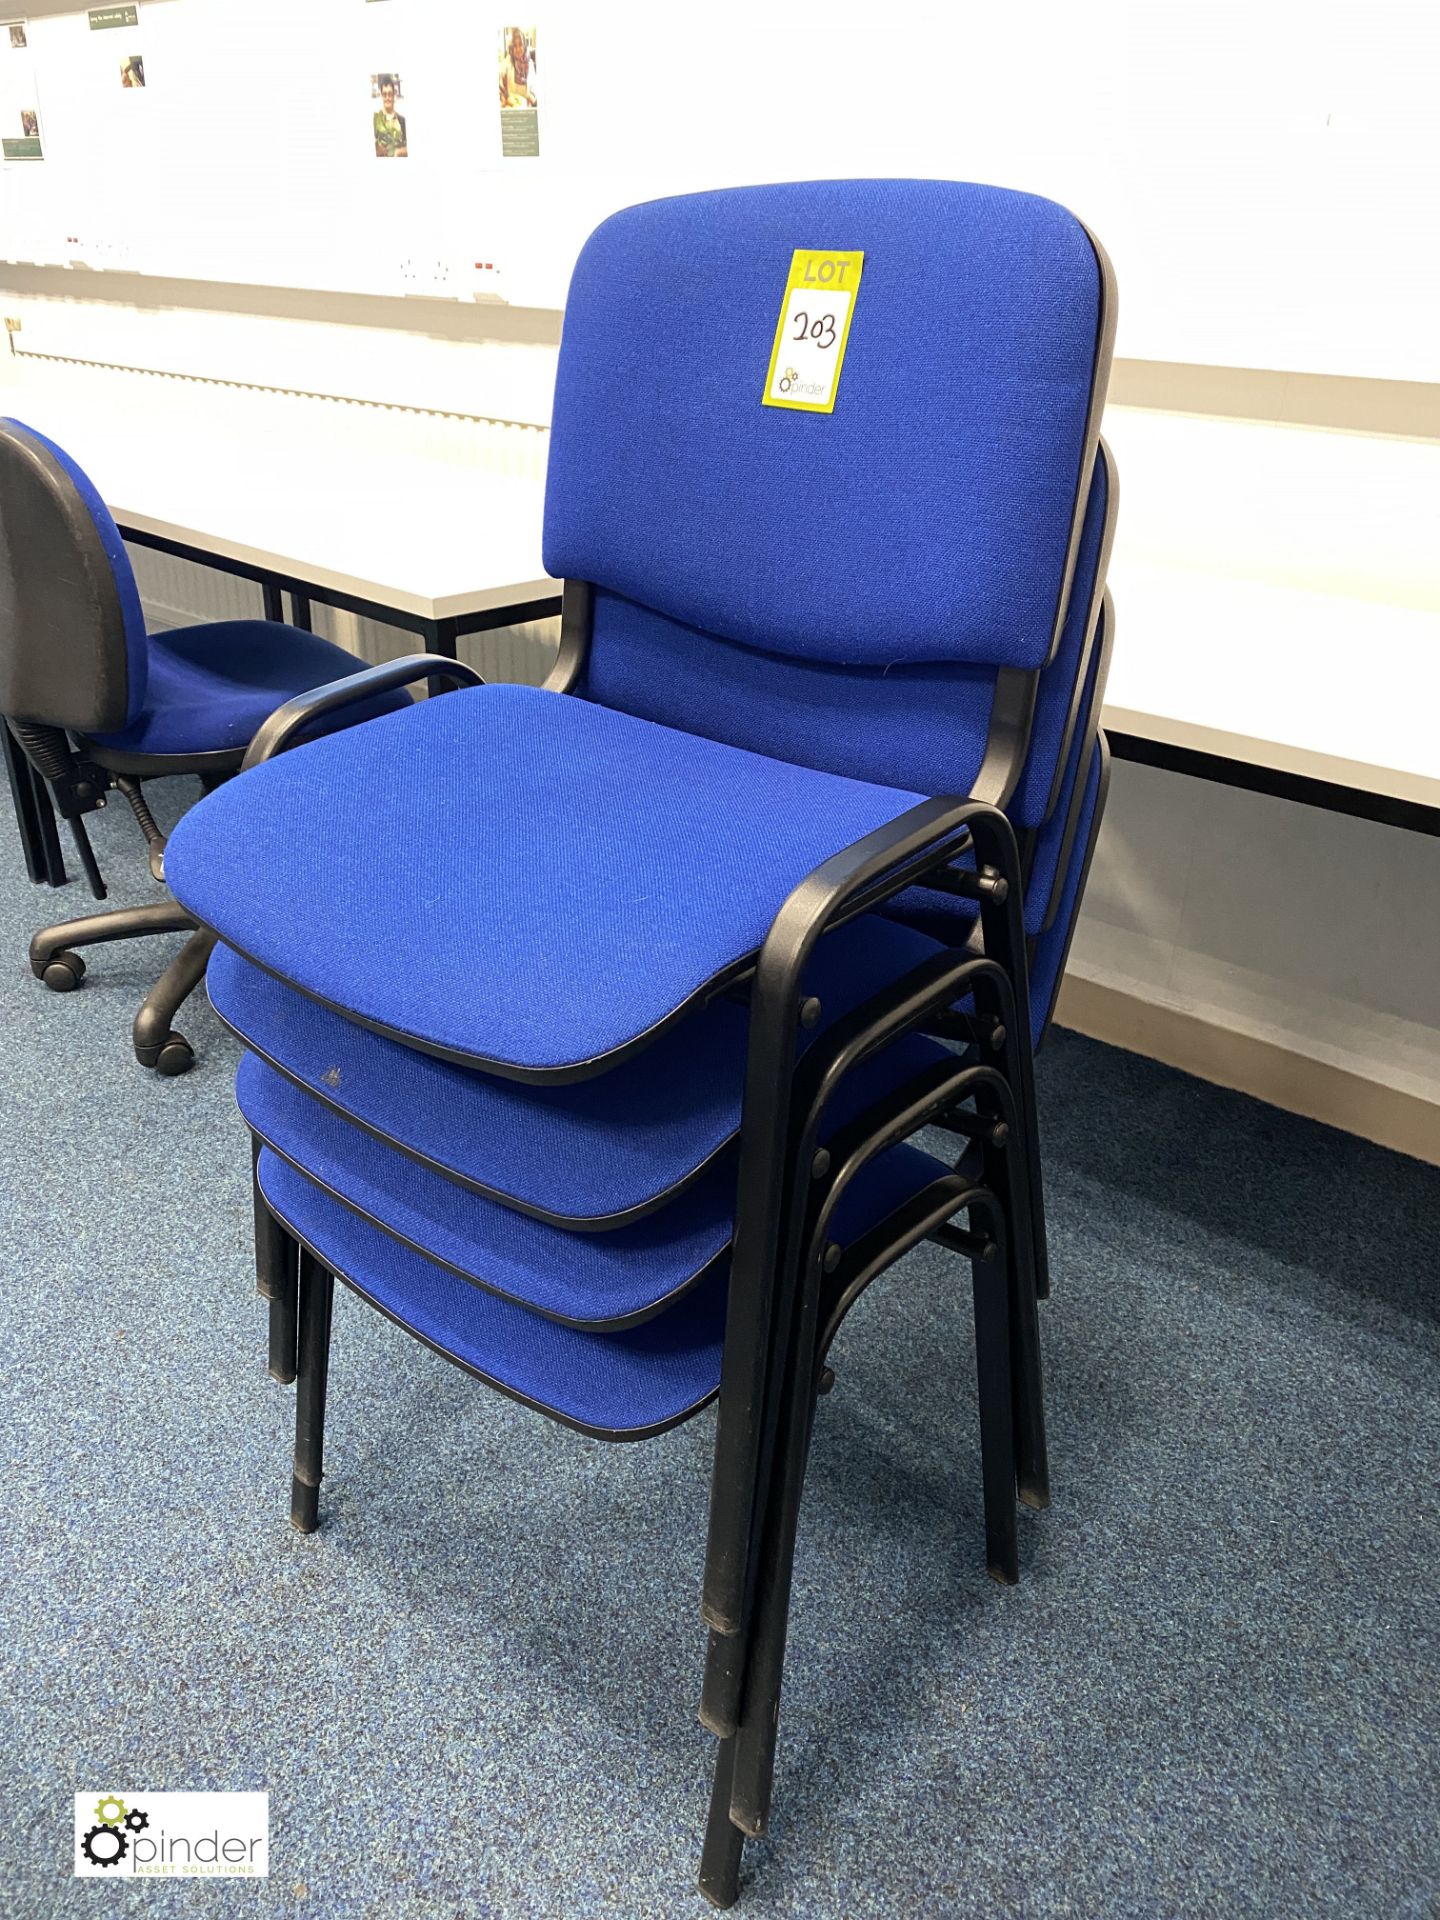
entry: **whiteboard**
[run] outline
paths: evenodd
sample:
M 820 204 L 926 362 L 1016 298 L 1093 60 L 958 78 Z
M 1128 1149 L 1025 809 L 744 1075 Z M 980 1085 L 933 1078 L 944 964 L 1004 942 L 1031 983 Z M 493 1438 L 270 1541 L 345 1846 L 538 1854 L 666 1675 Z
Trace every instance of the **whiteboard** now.
M 539 157 L 502 157 L 496 84 L 501 17 L 466 0 L 143 0 L 139 31 L 148 82 L 142 93 L 121 92 L 114 62 L 122 32 L 91 33 L 81 10 L 29 23 L 45 127 L 45 163 L 0 169 L 0 255 L 11 258 L 77 258 L 168 275 L 387 293 L 473 293 L 476 262 L 497 264 L 492 287 L 515 304 L 560 308 L 582 239 L 611 210 L 655 195 L 772 179 L 908 174 L 982 180 L 1049 194 L 1093 226 L 1115 260 L 1121 291 L 1121 356 L 1440 381 L 1440 147 L 1432 120 L 1440 90 L 1440 9 L 1429 0 L 1379 0 L 1362 10 L 1284 0 L 1095 1 L 1087 8 L 1045 0 L 1006 10 L 927 3 L 900 9 L 731 0 L 722 8 L 535 0 Z M 370 74 L 401 74 L 409 157 L 377 162 L 370 137 Z

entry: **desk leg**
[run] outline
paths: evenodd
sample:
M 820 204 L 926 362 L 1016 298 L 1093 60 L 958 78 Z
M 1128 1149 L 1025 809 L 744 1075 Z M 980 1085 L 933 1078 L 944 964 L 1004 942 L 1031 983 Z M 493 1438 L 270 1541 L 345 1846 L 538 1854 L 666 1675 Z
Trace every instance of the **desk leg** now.
M 283 595 L 279 582 L 272 577 L 267 576 L 261 580 L 265 621 L 284 623 Z
M 57 820 L 48 789 L 41 775 L 30 768 L 39 825 L 40 844 L 44 855 L 45 877 L 52 888 L 66 885 L 67 877 L 58 832 Z
M 290 592 L 292 623 L 296 627 L 308 632 L 312 630 L 311 602 L 309 595 L 292 586 Z
M 46 879 L 37 807 L 29 763 L 4 721 L 0 719 L 0 736 L 15 817 L 29 880 L 38 885 Z
M 457 658 L 459 623 L 457 617 L 435 621 L 425 621 L 421 630 L 428 651 L 452 660 Z

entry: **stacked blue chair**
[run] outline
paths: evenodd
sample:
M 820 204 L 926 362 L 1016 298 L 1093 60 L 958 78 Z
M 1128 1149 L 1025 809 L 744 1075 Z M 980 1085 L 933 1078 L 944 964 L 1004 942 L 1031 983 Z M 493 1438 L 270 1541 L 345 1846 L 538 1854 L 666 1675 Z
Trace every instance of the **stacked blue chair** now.
M 0 722 L 17 810 L 35 797 L 31 782 L 41 782 L 70 828 L 95 898 L 106 893 L 83 822 L 116 788 L 125 796 L 147 841 L 152 874 L 163 880 L 165 843 L 144 796 L 143 779 L 189 773 L 211 786 L 235 774 L 259 725 L 285 700 L 359 670 L 355 657 L 312 633 L 266 621 L 223 621 L 147 636 L 133 569 L 114 521 L 90 480 L 70 456 L 47 437 L 15 420 L 0 421 Z M 108 941 L 189 929 L 192 937 L 146 998 L 134 1023 L 134 1048 L 140 1063 L 169 1076 L 189 1069 L 194 1052 L 170 1023 L 202 976 L 214 940 L 177 904 L 169 902 L 66 923 L 37 933 L 30 950 L 31 971 L 55 992 L 78 988 L 86 970 L 78 948 Z M 391 694 L 371 703 L 369 713 L 387 711 L 407 699 Z
M 484 1382 L 592 1435 L 638 1440 L 719 1402 L 702 1616 L 710 1628 L 701 1717 L 721 1737 L 700 1884 L 717 1905 L 737 1897 L 743 1838 L 766 1828 L 799 1492 L 831 1342 L 856 1298 L 922 1238 L 972 1262 L 988 1569 L 1016 1577 L 1015 1500 L 1048 1498 L 1036 1301 L 1046 1272 L 1031 1037 L 1047 1015 L 1098 803 L 1074 772 L 1091 755 L 1108 628 L 1101 611 L 1114 486 L 1097 437 L 1113 337 L 1114 293 L 1104 253 L 1068 212 L 1030 196 L 950 183 L 887 181 L 772 186 L 650 203 L 605 222 L 576 265 L 561 346 L 546 507 L 546 568 L 565 582 L 560 653 L 545 689 L 471 685 L 360 725 L 358 704 L 433 674 L 424 656 L 289 703 L 257 735 L 241 778 L 201 801 L 171 836 L 168 874 L 185 907 L 222 942 L 210 974 L 211 1001 L 246 1045 L 237 1094 L 255 1146 L 257 1278 L 270 1303 L 270 1368 L 298 1383 L 292 1521 L 317 1526 L 334 1279 Z M 782 305 L 797 249 L 863 256 L 863 277 L 829 338 L 845 352 L 828 413 L 762 404 L 797 309 Z M 325 822 L 339 787 L 374 796 L 364 844 L 332 845 Z M 1028 949 L 1026 872 L 1056 901 Z M 953 1164 L 913 1144 L 935 1122 L 964 1142 Z M 1048 966 L 1044 1008 L 1029 984 Z

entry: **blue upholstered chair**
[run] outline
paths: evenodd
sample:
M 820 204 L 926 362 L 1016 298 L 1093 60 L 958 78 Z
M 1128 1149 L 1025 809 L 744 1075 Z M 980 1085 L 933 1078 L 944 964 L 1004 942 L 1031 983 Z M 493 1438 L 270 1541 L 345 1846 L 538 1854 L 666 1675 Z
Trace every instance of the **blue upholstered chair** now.
M 305 732 L 353 719 L 356 702 L 431 674 L 423 657 L 292 702 L 260 730 L 240 778 L 202 800 L 171 836 L 169 878 L 188 910 L 220 939 L 210 996 L 247 1048 L 237 1091 L 255 1146 L 257 1275 L 271 1303 L 271 1371 L 298 1381 L 292 1520 L 317 1525 L 334 1279 L 482 1380 L 589 1434 L 640 1439 L 719 1401 L 703 1615 L 711 1630 L 701 1714 L 721 1739 L 700 1883 L 718 1905 L 735 1899 L 743 1838 L 766 1825 L 795 1529 L 816 1398 L 828 1386 L 831 1343 L 855 1298 L 927 1236 L 972 1261 L 988 1568 L 1016 1577 L 1014 1498 L 1048 1499 L 1036 1307 L 1045 1269 L 1031 1027 L 1047 1015 L 1099 803 L 1088 780 L 1109 624 L 1100 616 L 1115 488 L 1097 439 L 1113 335 L 1114 295 L 1104 254 L 1070 214 L 1034 197 L 950 183 L 886 181 L 768 187 L 649 203 L 604 223 L 576 265 L 560 354 L 546 509 L 546 566 L 565 583 L 560 657 L 545 689 L 473 686 L 286 751 Z M 795 249 L 864 251 L 833 412 L 808 415 L 760 404 Z M 365 844 L 334 845 L 324 829 L 335 790 L 355 786 L 377 799 Z M 961 1144 L 953 1161 L 913 1144 L 932 1122 Z M 1025 873 L 1048 896 L 1031 948 Z
M 115 788 L 125 795 L 147 840 L 152 874 L 163 880 L 164 842 L 143 795 L 144 778 L 190 773 L 212 786 L 236 772 L 253 735 L 272 710 L 297 694 L 357 670 L 353 655 L 308 632 L 265 621 L 228 621 L 147 635 L 134 575 L 117 527 L 93 485 L 70 456 L 42 434 L 14 420 L 0 420 L 0 721 L 18 807 L 25 781 L 40 781 L 70 829 L 96 899 L 106 893 L 82 820 Z M 135 1021 L 134 1046 L 139 1061 L 167 1075 L 185 1071 L 194 1061 L 188 1042 L 170 1026 L 177 1009 L 201 978 L 212 941 L 183 909 L 169 902 L 68 923 L 36 934 L 30 955 L 33 972 L 54 991 L 72 991 L 85 975 L 82 946 L 154 933 L 192 930 L 192 938 L 146 999 Z M 371 710 L 378 713 L 409 701 L 387 694 Z

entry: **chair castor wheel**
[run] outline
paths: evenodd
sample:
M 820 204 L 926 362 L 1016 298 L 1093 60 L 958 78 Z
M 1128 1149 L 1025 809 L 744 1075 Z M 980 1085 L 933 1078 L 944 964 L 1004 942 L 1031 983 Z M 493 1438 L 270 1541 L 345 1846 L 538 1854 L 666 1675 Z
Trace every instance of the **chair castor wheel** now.
M 71 950 L 61 950 L 46 964 L 42 976 L 43 983 L 51 992 L 62 993 L 73 991 L 80 986 L 86 971 L 85 961 L 79 954 Z
M 182 1034 L 172 1031 L 167 1036 L 160 1048 L 154 1064 L 154 1070 L 164 1077 L 174 1077 L 189 1071 L 195 1062 L 195 1054 L 190 1044 Z

